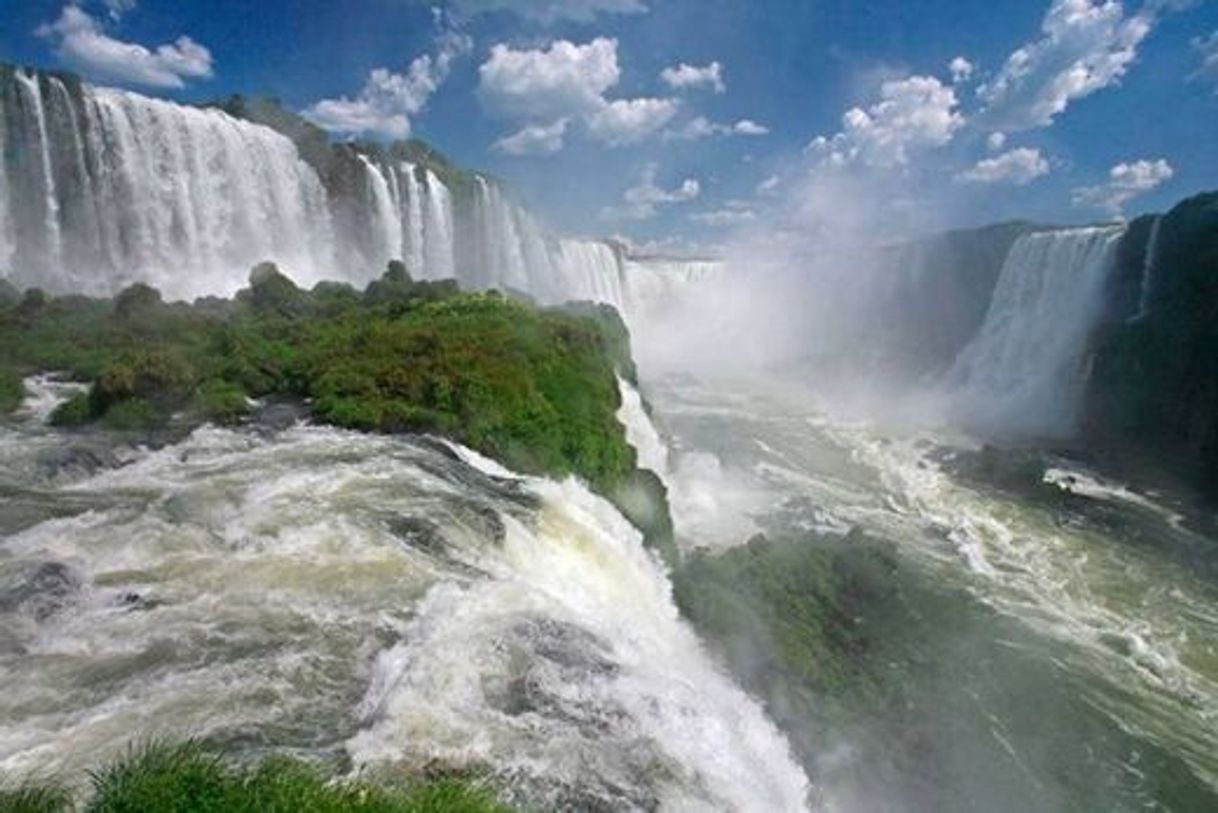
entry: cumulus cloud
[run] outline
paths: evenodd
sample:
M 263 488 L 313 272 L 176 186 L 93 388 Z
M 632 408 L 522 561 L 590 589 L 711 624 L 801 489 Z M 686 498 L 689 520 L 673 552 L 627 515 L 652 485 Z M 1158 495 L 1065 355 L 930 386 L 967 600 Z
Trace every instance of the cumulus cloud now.
M 1002 149 L 1006 142 L 1006 135 L 1002 132 L 994 132 L 989 134 L 986 141 L 988 149 L 995 152 Z
M 641 0 L 452 0 L 451 6 L 458 15 L 466 17 L 493 11 L 507 11 L 546 24 L 567 21 L 586 23 L 591 22 L 600 14 L 639 14 L 648 12 L 647 5 Z
M 914 151 L 948 144 L 964 122 L 954 90 L 931 76 L 912 76 L 904 79 L 886 81 L 881 85 L 879 101 L 866 108 L 854 107 L 843 116 L 841 131 L 831 137 L 819 136 L 809 144 L 808 151 L 821 156 L 824 162 L 835 166 L 858 162 L 874 167 L 885 168 L 905 165 Z
M 992 158 L 983 159 L 971 168 L 957 175 L 957 181 L 983 184 L 1008 183 L 1022 186 L 1049 173 L 1050 167 L 1048 160 L 1036 149 L 1018 148 Z
M 1192 47 L 1197 51 L 1201 58 L 1201 65 L 1193 75 L 1193 78 L 1214 82 L 1218 87 L 1218 30 L 1216 30 L 1207 37 L 1197 37 L 1192 40 Z
M 563 148 L 565 135 L 569 120 L 564 118 L 548 125 L 527 125 L 513 134 L 497 140 L 491 147 L 495 151 L 514 156 L 533 155 L 546 155 L 556 153 Z
M 624 191 L 622 206 L 603 209 L 601 213 L 602 219 L 615 220 L 645 220 L 653 218 L 658 212 L 660 207 L 687 202 L 696 199 L 701 193 L 701 185 L 696 178 L 687 178 L 674 188 L 664 189 L 657 182 L 658 166 L 654 163 L 648 163 L 642 170 L 638 183 Z
M 404 73 L 395 73 L 385 68 L 373 69 L 357 96 L 321 100 L 303 111 L 303 115 L 328 131 L 344 134 L 370 134 L 403 139 L 411 134 L 411 118 L 423 110 L 430 98 L 447 78 L 454 60 L 469 52 L 473 43 L 466 35 L 447 30 L 437 38 L 435 54 L 425 54 L 414 59 Z
M 566 40 L 555 41 L 546 49 L 515 49 L 502 43 L 493 46 L 489 57 L 479 68 L 479 96 L 486 107 L 493 112 L 510 117 L 552 118 L 589 114 L 605 106 L 603 94 L 619 82 L 620 74 L 617 58 L 617 40 L 608 38 L 597 38 L 582 46 Z
M 586 119 L 587 130 L 591 136 L 611 146 L 622 146 L 636 143 L 655 133 L 671 120 L 679 108 L 676 100 L 656 98 L 618 99 L 607 103 Z
M 1154 27 L 1158 11 L 1168 4 L 1161 2 L 1146 3 L 1137 13 L 1127 15 L 1120 0 L 1053 0 L 1042 23 L 1040 38 L 1015 50 L 993 78 L 977 90 L 984 107 L 983 116 L 991 125 L 1011 131 L 1048 126 L 1071 102 L 1118 83 L 1136 58 L 1138 47 Z
M 708 211 L 693 213 L 688 216 L 690 221 L 706 226 L 718 228 L 726 228 L 739 226 L 756 221 L 758 217 L 756 213 L 746 201 L 728 201 L 723 207 Z
M 730 124 L 724 124 L 713 122 L 702 116 L 696 116 L 681 127 L 668 131 L 665 135 L 665 140 L 696 140 L 718 135 L 764 136 L 770 132 L 768 128 L 750 119 L 742 119 Z
M 757 195 L 772 195 L 777 191 L 781 183 L 780 175 L 772 174 L 759 183 L 756 189 Z
M 951 74 L 953 83 L 960 83 L 968 81 L 973 75 L 975 71 L 975 65 L 963 56 L 956 56 L 949 64 L 949 70 Z
M 1074 191 L 1074 201 L 1076 205 L 1100 208 L 1116 216 L 1120 216 L 1126 203 L 1136 197 L 1157 187 L 1173 177 L 1174 171 L 1166 159 L 1155 159 L 1116 164 L 1109 172 L 1109 179 L 1105 184 L 1079 188 Z
M 525 126 L 521 131 L 496 143 L 523 143 L 544 132 L 555 133 L 561 120 L 579 121 L 590 137 L 610 146 L 622 146 L 636 143 L 660 131 L 678 112 L 679 104 L 675 99 L 649 98 L 608 99 L 606 95 L 619 81 L 621 73 L 617 57 L 617 40 L 599 37 L 583 45 L 564 40 L 554 41 L 544 48 L 518 49 L 502 44 L 495 45 L 486 61 L 480 66 L 478 95 L 486 109 L 505 118 L 521 120 Z M 555 151 L 563 146 L 563 139 L 550 137 L 545 145 Z
M 49 41 L 60 59 L 69 66 L 92 78 L 104 81 L 164 88 L 182 88 L 187 79 L 209 78 L 213 71 L 213 62 L 210 50 L 184 35 L 173 42 L 151 49 L 139 44 L 121 41 L 108 35 L 98 21 L 76 5 L 64 6 L 59 18 L 38 28 L 35 34 Z M 121 3 L 111 7 L 111 14 L 117 14 L 132 8 L 134 4 Z
M 665 68 L 660 75 L 661 80 L 675 90 L 706 88 L 712 90 L 716 93 L 723 93 L 726 89 L 722 74 L 722 66 L 720 62 L 714 61 L 705 66 L 699 67 L 682 63 L 674 67 Z

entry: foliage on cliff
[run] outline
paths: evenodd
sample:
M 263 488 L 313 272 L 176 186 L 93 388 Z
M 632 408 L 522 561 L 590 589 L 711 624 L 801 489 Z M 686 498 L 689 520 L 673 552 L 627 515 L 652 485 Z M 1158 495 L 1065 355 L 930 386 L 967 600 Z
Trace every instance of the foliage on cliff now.
M 96 421 L 125 430 L 165 430 L 205 421 L 237 422 L 250 410 L 250 399 L 279 395 L 307 399 L 315 419 L 342 426 L 375 431 L 428 431 L 451 437 L 520 471 L 556 475 L 575 473 L 606 494 L 635 470 L 635 455 L 614 415 L 620 404 L 614 368 L 629 368 L 629 344 L 623 325 L 613 312 L 544 310 L 490 293 L 460 293 L 453 282 L 413 282 L 398 262 L 362 293 L 345 284 L 321 283 L 311 291 L 300 290 L 271 264 L 260 265 L 235 300 L 204 299 L 191 305 L 162 302 L 157 291 L 139 284 L 126 289 L 112 301 L 70 297 L 48 298 L 33 290 L 0 311 L 0 400 L 13 407 L 20 375 L 58 369 L 92 385 L 88 393 L 60 407 L 52 421 L 61 425 Z
M 475 781 L 459 778 L 439 778 L 410 784 L 382 785 L 359 780 L 333 780 L 309 763 L 289 758 L 270 758 L 256 765 L 240 766 L 194 742 L 178 745 L 152 744 L 131 750 L 126 756 L 91 774 L 90 788 L 79 800 L 67 789 L 49 783 L 0 788 L 0 809 L 12 813 L 57 813 L 82 809 L 88 813 L 232 813 L 274 811 L 309 813 L 440 813 L 507 813 L 508 808 L 497 801 L 494 795 Z

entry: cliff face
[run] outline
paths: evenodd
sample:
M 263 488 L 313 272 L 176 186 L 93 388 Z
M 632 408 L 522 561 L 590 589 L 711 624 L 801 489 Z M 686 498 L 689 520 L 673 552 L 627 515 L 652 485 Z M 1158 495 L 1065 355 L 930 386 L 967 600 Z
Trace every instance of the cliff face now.
M 1151 216 L 1132 222 L 1119 250 L 1109 290 L 1108 316 L 1093 339 L 1092 369 L 1086 392 L 1084 435 L 1089 444 L 1108 450 L 1146 454 L 1200 479 L 1210 493 L 1218 491 L 1218 193 L 1206 193 L 1183 201 L 1158 221 Z

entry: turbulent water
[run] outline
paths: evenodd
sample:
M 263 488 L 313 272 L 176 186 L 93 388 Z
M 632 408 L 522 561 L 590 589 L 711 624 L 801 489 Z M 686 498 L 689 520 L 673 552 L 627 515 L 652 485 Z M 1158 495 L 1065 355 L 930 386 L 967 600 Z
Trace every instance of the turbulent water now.
M 721 515 L 731 499 L 756 529 L 781 538 L 843 538 L 853 528 L 893 544 L 901 568 L 882 579 L 910 604 L 869 646 L 877 653 L 866 668 L 892 676 L 903 709 L 855 708 L 849 722 L 821 735 L 809 762 L 824 808 L 831 810 L 1212 810 L 1218 795 L 1218 541 L 1183 525 L 1180 505 L 1171 495 L 1142 492 L 1112 481 L 1069 460 L 1041 457 L 1025 494 L 961 475 L 952 462 L 975 448 L 965 438 L 899 431 L 829 417 L 809 398 L 673 382 L 653 390 L 653 402 L 676 443 L 717 460 L 716 503 L 703 506 Z M 695 503 L 676 522 L 684 546 L 703 545 Z M 787 720 L 792 737 L 812 722 Z M 770 698 L 771 708 L 781 714 L 782 698 Z
M 1036 435 L 1069 435 L 1075 427 L 1077 405 L 1086 380 L 1083 367 L 1088 337 L 1102 311 L 1104 286 L 1112 267 L 1114 252 L 1124 230 L 1118 226 L 1033 233 L 1018 239 L 1008 254 L 980 331 L 960 354 L 947 377 L 964 420 L 990 428 Z
M 276 748 L 345 758 L 369 769 L 469 767 L 488 769 L 521 802 L 575 808 L 799 810 L 806 804 L 807 780 L 771 721 L 708 657 L 673 605 L 664 568 L 641 546 L 640 537 L 609 505 L 576 483 L 517 477 L 465 450 L 436 441 L 376 437 L 297 424 L 276 430 L 268 420 L 246 431 L 205 428 L 160 451 L 114 447 L 102 436 L 54 434 L 39 422 L 63 390 L 48 379 L 29 382 L 36 395 L 16 423 L 1 430 L 0 577 L 0 772 L 89 767 L 137 737 L 200 735 L 248 752 Z

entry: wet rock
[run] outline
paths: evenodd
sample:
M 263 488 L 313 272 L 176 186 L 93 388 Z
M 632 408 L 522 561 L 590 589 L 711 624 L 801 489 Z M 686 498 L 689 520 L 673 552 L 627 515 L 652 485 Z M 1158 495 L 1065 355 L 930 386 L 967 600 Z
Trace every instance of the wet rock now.
M 49 619 L 72 604 L 83 586 L 81 578 L 65 563 L 50 561 L 23 567 L 13 580 L 3 579 L 12 586 L 0 587 L 0 613 L 15 613 L 25 615 L 39 622 Z

